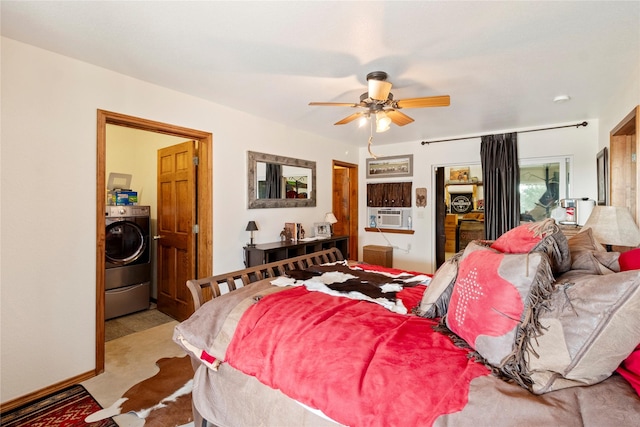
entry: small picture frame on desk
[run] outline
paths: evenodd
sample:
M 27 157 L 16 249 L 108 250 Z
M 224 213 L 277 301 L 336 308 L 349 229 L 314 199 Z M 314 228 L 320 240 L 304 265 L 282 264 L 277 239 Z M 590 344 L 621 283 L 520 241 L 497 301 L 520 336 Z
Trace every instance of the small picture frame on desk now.
M 289 242 L 297 240 L 297 223 L 287 222 L 284 227 L 285 239 L 285 241 Z
M 314 231 L 315 237 L 320 239 L 325 238 L 330 238 L 331 236 L 331 224 L 328 222 L 317 222 L 319 223 L 314 223 Z

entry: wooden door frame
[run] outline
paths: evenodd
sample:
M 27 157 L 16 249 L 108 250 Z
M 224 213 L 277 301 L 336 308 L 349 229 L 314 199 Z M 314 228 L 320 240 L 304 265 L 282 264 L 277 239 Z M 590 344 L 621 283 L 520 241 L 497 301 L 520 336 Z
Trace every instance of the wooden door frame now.
M 349 238 L 349 259 L 358 259 L 358 165 L 337 160 L 332 160 L 332 190 L 334 187 L 334 179 L 335 181 L 334 171 L 336 167 L 340 167 L 348 169 L 349 179 L 349 202 L 350 210 L 349 215 L 350 219 Z M 332 209 L 335 196 L 335 193 L 332 197 Z
M 640 152 L 640 140 L 638 136 L 640 132 L 640 105 L 638 105 L 610 131 L 609 152 L 609 204 L 613 206 L 626 206 L 629 210 L 637 224 L 640 224 L 640 173 L 638 173 L 637 161 L 632 161 L 631 154 Z
M 446 240 L 444 223 L 446 214 L 445 193 L 444 181 L 445 183 L 444 172 L 444 166 L 436 166 L 433 171 L 433 176 L 435 200 L 435 239 L 436 269 L 440 267 L 445 261 L 445 244 Z
M 103 372 L 105 363 L 105 295 L 105 243 L 106 175 L 106 128 L 108 124 L 127 127 L 150 132 L 160 133 L 197 141 L 199 161 L 197 172 L 197 211 L 199 230 L 197 241 L 197 270 L 200 277 L 212 276 L 213 251 L 212 244 L 213 240 L 212 169 L 213 162 L 212 149 L 213 138 L 211 133 L 107 111 L 98 109 L 97 114 L 97 165 L 96 188 L 96 340 L 96 357 L 95 376 Z

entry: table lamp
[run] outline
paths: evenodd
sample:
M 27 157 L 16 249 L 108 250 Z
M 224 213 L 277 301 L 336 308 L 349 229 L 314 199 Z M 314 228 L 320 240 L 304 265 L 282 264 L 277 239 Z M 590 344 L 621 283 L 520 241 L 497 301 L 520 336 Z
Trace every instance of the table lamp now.
M 330 228 L 331 234 L 333 237 L 333 224 L 337 223 L 338 221 L 334 214 L 332 212 L 328 212 L 325 216 L 325 222 L 331 223 L 330 224 Z
M 259 229 L 258 228 L 255 221 L 249 221 L 246 228 L 246 231 L 250 231 L 250 243 L 247 245 L 250 247 L 255 247 L 254 240 L 254 232 Z
M 640 231 L 629 211 L 626 207 L 610 206 L 596 206 L 584 225 L 582 229 L 591 228 L 593 235 L 598 241 L 606 246 L 608 251 L 611 251 L 611 246 L 618 246 L 635 247 L 640 244 Z

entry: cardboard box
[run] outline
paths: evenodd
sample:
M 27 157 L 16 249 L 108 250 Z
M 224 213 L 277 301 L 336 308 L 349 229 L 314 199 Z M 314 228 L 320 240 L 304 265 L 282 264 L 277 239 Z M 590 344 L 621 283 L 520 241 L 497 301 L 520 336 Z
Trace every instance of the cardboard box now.
M 114 191 L 115 201 L 115 205 L 138 205 L 138 197 L 137 192 L 133 191 Z

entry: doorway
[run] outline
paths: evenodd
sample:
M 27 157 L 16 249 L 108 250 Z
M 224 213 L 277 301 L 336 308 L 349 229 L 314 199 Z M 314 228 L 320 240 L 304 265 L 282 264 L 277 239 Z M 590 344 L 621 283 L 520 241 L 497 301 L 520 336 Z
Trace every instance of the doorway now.
M 334 234 L 341 236 L 349 236 L 349 242 L 348 253 L 342 255 L 347 259 L 358 259 L 358 166 L 354 164 L 333 160 L 332 167 L 332 211 L 338 221 L 333 227 Z
M 480 164 L 456 164 L 434 166 L 434 192 L 436 200 L 435 207 L 436 267 L 440 267 L 445 261 L 464 248 L 471 239 L 484 239 L 484 199 L 482 181 L 482 169 Z
M 212 274 L 212 262 L 213 258 L 212 249 L 212 222 L 212 134 L 210 133 L 102 110 L 97 110 L 97 133 L 96 220 L 96 326 L 96 362 L 95 375 L 104 372 L 105 354 L 105 331 L 104 327 L 105 315 L 104 306 L 105 284 L 105 215 L 106 199 L 105 195 L 106 183 L 106 143 L 107 125 L 123 126 L 140 130 L 175 136 L 180 138 L 197 141 L 198 147 L 199 165 L 195 182 L 197 198 L 196 203 L 196 216 L 198 220 L 198 233 L 196 238 L 198 251 L 194 254 L 198 273 L 204 277 Z

